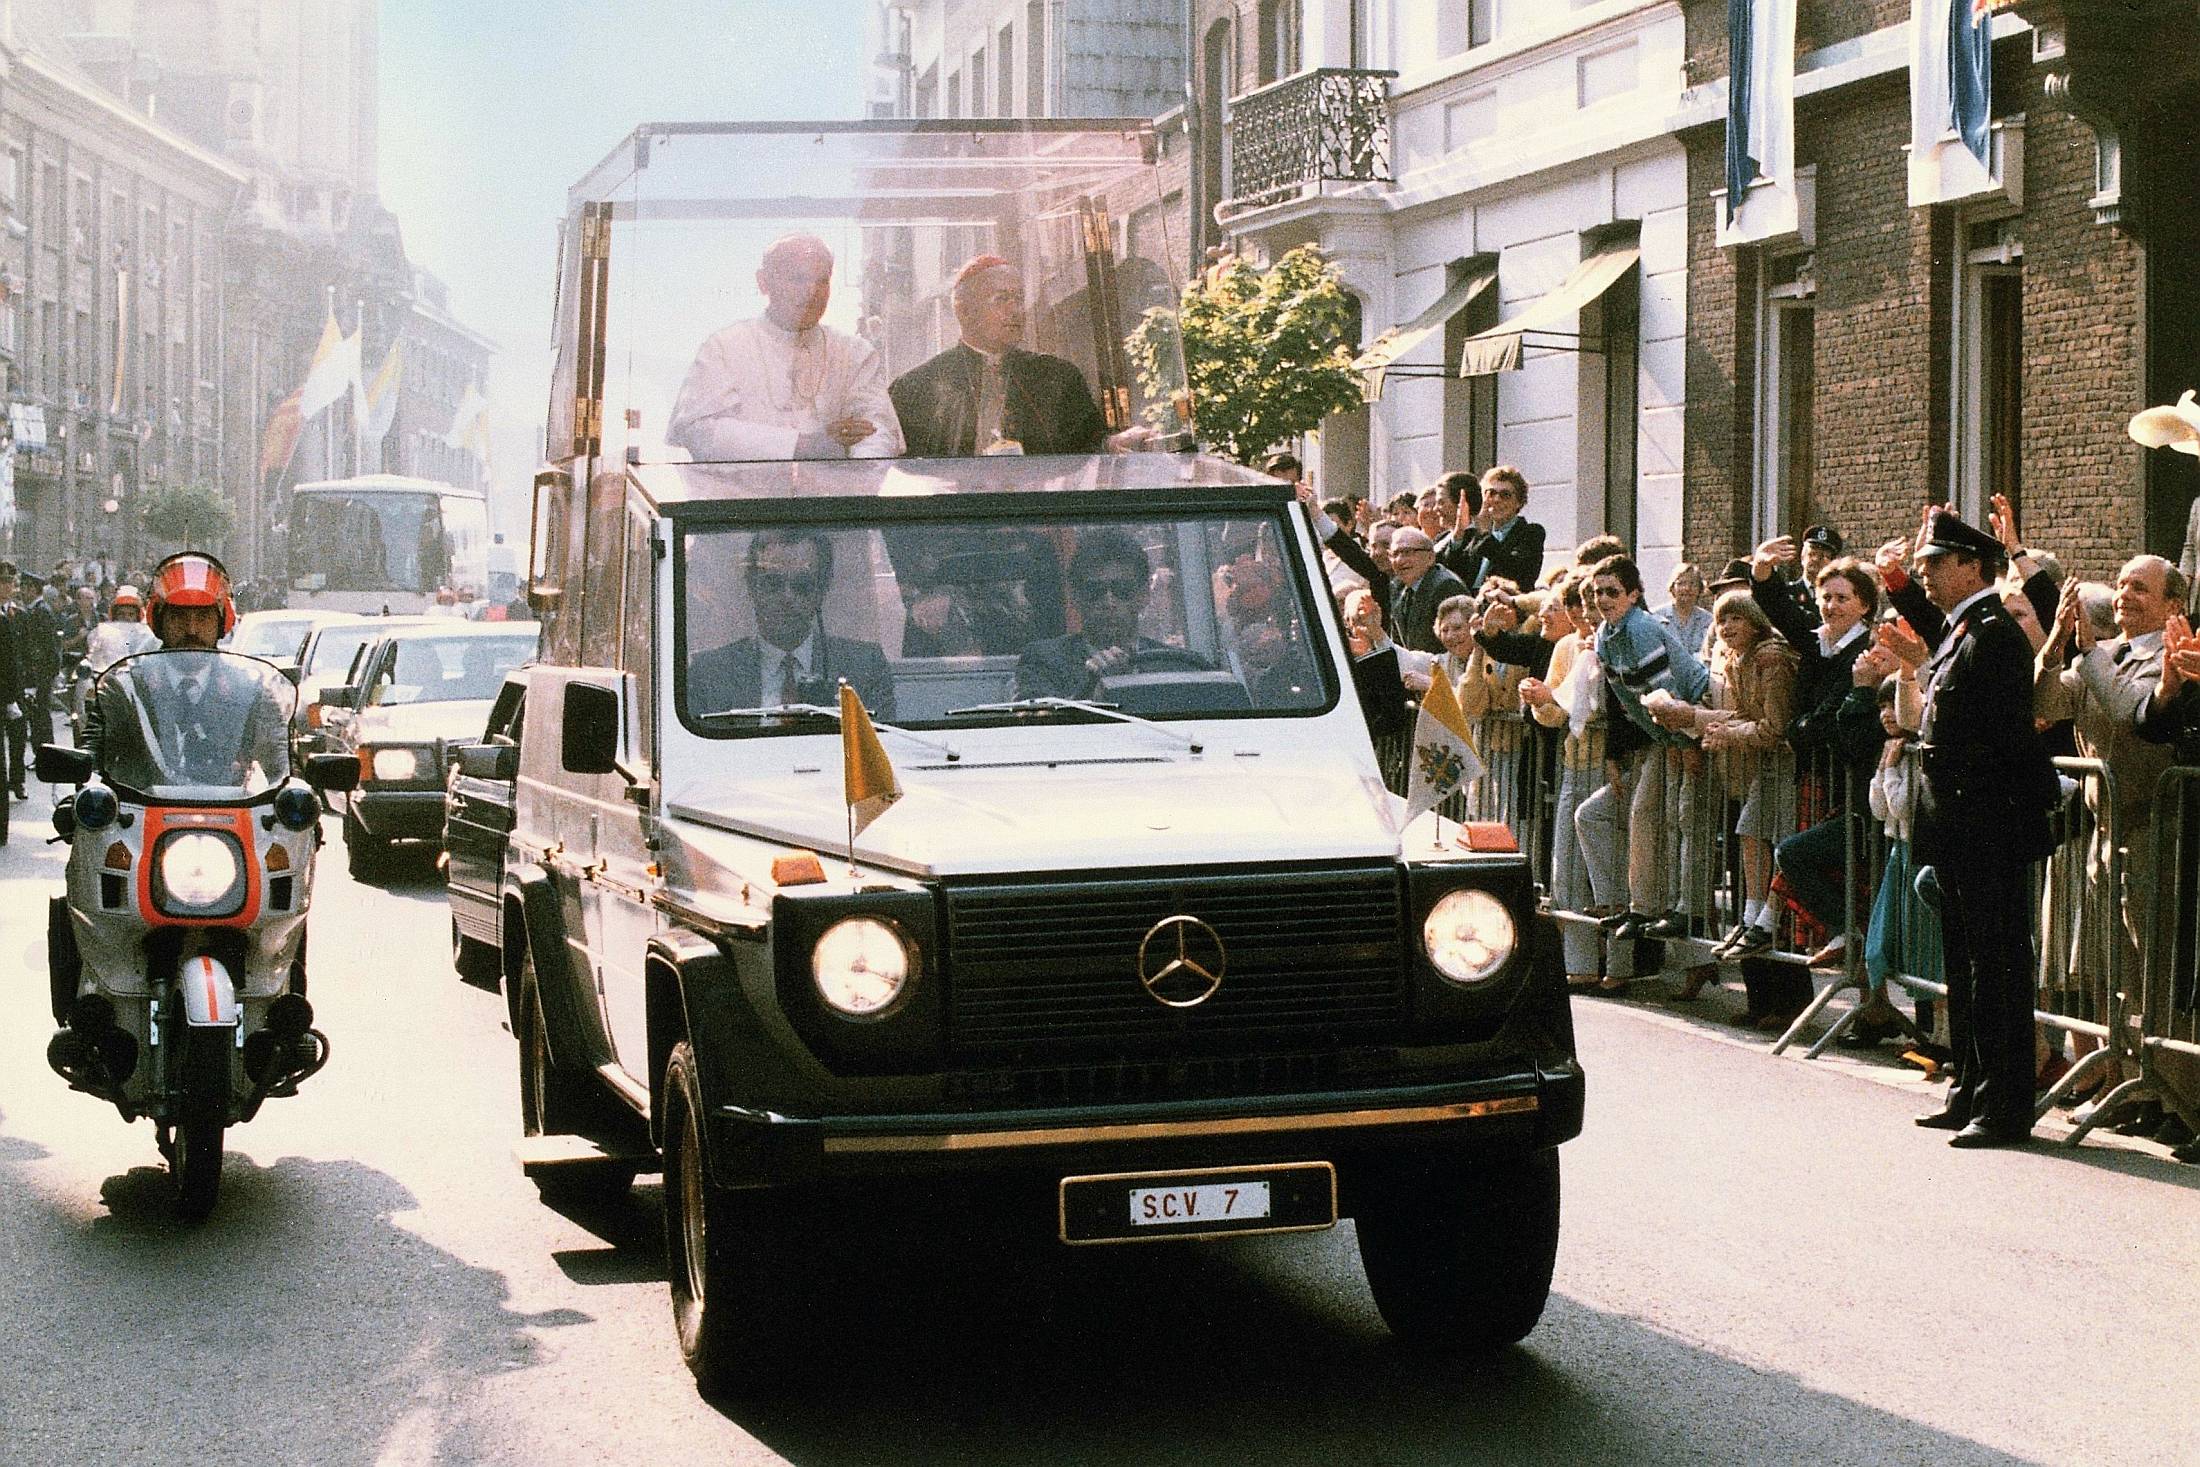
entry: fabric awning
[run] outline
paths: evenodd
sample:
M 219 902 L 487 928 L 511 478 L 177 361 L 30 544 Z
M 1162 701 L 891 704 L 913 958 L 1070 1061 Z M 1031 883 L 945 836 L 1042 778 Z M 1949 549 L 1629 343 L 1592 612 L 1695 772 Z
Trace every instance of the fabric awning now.
M 1582 260 L 1563 283 L 1496 327 L 1470 338 L 1465 345 L 1460 366 L 1460 376 L 1476 376 L 1517 369 L 1521 364 L 1525 339 L 1531 336 L 1560 338 L 1554 341 L 1539 340 L 1531 344 L 1559 349 L 1579 349 L 1578 333 L 1566 326 L 1582 309 L 1599 298 L 1639 262 L 1639 240 L 1631 237 L 1606 244 Z
M 1386 375 L 1394 365 L 1495 285 L 1498 276 L 1494 267 L 1469 274 L 1446 290 L 1436 301 L 1405 324 L 1387 330 L 1352 363 L 1352 369 L 1361 375 L 1366 402 L 1379 401 Z

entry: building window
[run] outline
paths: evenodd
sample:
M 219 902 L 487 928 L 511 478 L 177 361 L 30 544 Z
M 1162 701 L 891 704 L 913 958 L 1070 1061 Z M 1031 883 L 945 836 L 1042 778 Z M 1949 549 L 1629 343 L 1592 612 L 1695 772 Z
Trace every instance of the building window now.
M 1436 43 L 1438 56 L 1450 56 L 1488 44 L 1495 36 L 1495 0 L 1468 0 L 1465 4 L 1448 4 L 1438 7 Z
M 947 83 L 946 98 L 944 116 L 951 118 L 959 118 L 963 116 L 962 103 L 962 77 L 960 72 L 950 74 Z
M 997 77 L 997 94 L 995 115 L 1003 118 L 1018 116 L 1014 93 L 1015 67 L 1015 30 L 1013 24 L 1005 24 L 999 30 L 995 50 Z
M 25 168 L 25 160 L 21 149 L 9 148 L 4 170 L 0 172 L 0 201 L 11 214 L 20 211 Z
M 1259 29 L 1259 82 L 1264 85 L 1295 73 L 1299 68 L 1301 21 L 1300 0 L 1261 0 L 1258 19 Z
M 65 198 L 60 169 L 56 164 L 44 164 L 40 172 L 40 196 L 36 204 L 42 223 L 43 237 L 41 242 L 49 249 L 59 250 L 63 245 L 66 229 Z
M 2021 464 L 2023 366 L 2022 247 L 2015 218 L 1968 225 L 1956 293 L 1954 370 L 1953 477 L 1959 510 L 1975 523 L 1982 523 L 1993 494 L 2006 495 L 2022 523 Z
M 988 60 L 986 53 L 982 48 L 970 58 L 968 66 L 970 115 L 974 117 L 985 116 L 989 99 L 987 86 Z
M 937 111 L 938 97 L 938 84 L 937 67 L 926 67 L 915 87 L 913 103 L 913 115 L 919 119 L 935 117 Z
M 1585 427 L 1593 426 L 1600 439 L 1581 443 L 1585 466 L 1595 467 L 1602 484 L 1602 528 L 1632 547 L 1638 540 L 1637 451 L 1639 428 L 1639 270 L 1631 269 L 1581 312 L 1580 389 Z
M 1026 81 L 1024 111 L 1026 115 L 1036 117 L 1051 116 L 1047 19 L 1047 0 L 1029 0 L 1026 18 Z
M 1213 218 L 1213 208 L 1227 197 L 1226 166 L 1226 105 L 1236 77 L 1236 55 L 1232 25 L 1227 21 L 1217 21 L 1207 29 L 1202 48 L 1199 106 L 1199 196 L 1203 204 L 1193 224 L 1201 251 L 1218 239 L 1218 229 Z
M 1458 375 L 1465 342 L 1469 337 L 1499 324 L 1499 289 L 1493 284 L 1444 325 L 1442 397 L 1442 470 L 1481 473 L 1499 461 L 1497 450 L 1497 426 L 1500 373 L 1463 377 Z M 1476 272 L 1496 268 L 1496 255 L 1453 261 L 1447 269 L 1446 289 L 1456 287 Z
M 1780 533 L 1797 534 L 1820 518 L 1815 494 L 1813 440 L 1815 403 L 1815 281 L 1813 257 L 1805 253 L 1793 253 L 1762 260 L 1757 319 L 1758 346 L 1754 458 L 1757 518 L 1754 539 L 1761 540 Z

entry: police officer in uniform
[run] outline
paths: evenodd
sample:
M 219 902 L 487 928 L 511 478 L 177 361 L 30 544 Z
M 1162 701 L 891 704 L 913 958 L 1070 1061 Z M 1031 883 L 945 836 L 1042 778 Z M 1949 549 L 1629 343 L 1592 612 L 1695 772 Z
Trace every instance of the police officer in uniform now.
M 2005 610 L 1994 583 L 2006 552 L 1998 541 L 1945 510 L 1934 515 L 1928 539 L 1916 553 L 1918 574 L 1930 599 L 1946 616 L 1946 630 L 1919 667 L 1920 645 L 1883 631 L 1882 637 L 1904 660 L 1898 710 L 1920 733 L 1923 782 L 1914 819 L 1913 848 L 1919 862 L 1935 867 L 1940 887 L 1950 1029 L 1956 1056 L 1955 1081 L 1945 1110 L 1917 1118 L 1920 1126 L 1954 1131 L 1949 1144 L 1963 1149 L 2024 1143 L 2033 1126 L 2033 996 L 2035 969 L 2031 867 L 2052 849 L 2049 818 L 2059 793 L 2052 763 L 2031 721 L 2033 659 L 2026 636 Z

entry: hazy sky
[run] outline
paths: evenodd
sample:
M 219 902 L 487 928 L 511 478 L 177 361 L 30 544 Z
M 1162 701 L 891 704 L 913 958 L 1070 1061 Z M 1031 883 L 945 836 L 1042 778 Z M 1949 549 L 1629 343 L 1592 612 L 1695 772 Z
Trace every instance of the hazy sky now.
M 643 121 L 857 118 L 864 83 L 860 0 L 628 0 L 612 5 L 563 0 L 381 0 L 381 195 L 401 222 L 408 256 L 446 281 L 457 318 L 500 344 L 491 374 L 496 485 L 509 493 L 526 485 L 547 390 L 547 357 L 556 224 L 568 187 Z M 525 508 L 509 500 L 499 506 L 504 523 Z

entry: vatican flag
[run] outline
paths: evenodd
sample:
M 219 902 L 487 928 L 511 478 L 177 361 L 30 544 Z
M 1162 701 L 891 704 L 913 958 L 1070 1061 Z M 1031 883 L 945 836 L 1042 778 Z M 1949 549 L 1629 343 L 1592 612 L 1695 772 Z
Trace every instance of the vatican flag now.
M 1485 767 L 1472 744 L 1468 724 L 1447 677 L 1437 667 L 1422 702 L 1414 729 L 1406 813 L 1408 823 L 1438 806 L 1456 790 L 1485 773 Z
M 839 684 L 839 703 L 844 754 L 844 791 L 849 810 L 851 844 L 855 836 L 903 796 L 896 775 L 865 708 L 855 690 L 845 680 Z

